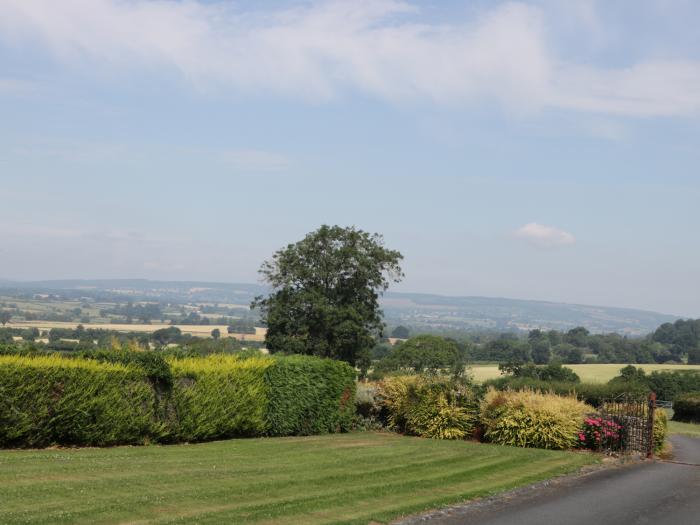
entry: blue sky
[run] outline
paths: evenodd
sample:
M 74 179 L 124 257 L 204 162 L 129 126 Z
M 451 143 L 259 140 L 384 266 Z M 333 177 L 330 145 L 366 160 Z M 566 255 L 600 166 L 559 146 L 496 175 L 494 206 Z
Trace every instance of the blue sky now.
M 0 279 L 135 277 L 253 282 L 262 259 L 323 223 L 353 225 L 384 234 L 387 245 L 404 253 L 406 278 L 397 290 L 537 299 L 641 308 L 700 317 L 700 32 L 700 3 L 692 1 L 448 2 L 359 1 L 345 2 L 235 2 L 75 0 L 3 0 L 0 13 Z

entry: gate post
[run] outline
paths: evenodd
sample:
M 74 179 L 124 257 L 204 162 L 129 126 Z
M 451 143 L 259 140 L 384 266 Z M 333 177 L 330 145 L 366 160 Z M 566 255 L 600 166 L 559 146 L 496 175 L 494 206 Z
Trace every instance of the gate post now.
M 654 434 L 653 436 L 656 405 L 656 392 L 651 392 L 648 399 L 648 408 L 647 431 L 647 458 L 649 459 L 653 458 L 654 448 Z

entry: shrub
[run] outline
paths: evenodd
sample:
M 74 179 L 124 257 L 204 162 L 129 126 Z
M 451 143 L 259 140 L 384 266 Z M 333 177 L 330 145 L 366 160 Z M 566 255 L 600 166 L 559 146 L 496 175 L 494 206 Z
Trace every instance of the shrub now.
M 656 393 L 658 399 L 667 400 L 672 400 L 684 393 L 700 392 L 700 371 L 694 370 L 675 370 L 671 371 L 654 371 L 646 378 L 650 389 Z
M 644 395 L 650 391 L 647 387 L 639 384 L 621 383 L 608 384 L 588 383 L 578 383 L 554 381 L 542 381 L 529 378 L 506 377 L 486 381 L 483 386 L 490 387 L 500 390 L 536 390 L 554 393 L 560 395 L 572 395 L 584 402 L 595 407 L 599 407 L 603 401 L 624 394 L 635 394 Z
M 653 431 L 654 449 L 656 453 L 663 449 L 664 444 L 668 431 L 668 419 L 665 411 L 657 409 L 655 413 Z
M 512 373 L 513 377 L 520 378 L 529 378 L 534 380 L 547 381 L 555 381 L 575 383 L 580 383 L 580 377 L 570 368 L 562 366 L 561 363 L 556 362 L 545 365 L 537 365 L 530 363 L 525 364 L 515 363 L 509 363 L 499 364 L 499 370 L 508 373 Z
M 585 415 L 593 411 L 591 407 L 573 397 L 560 396 L 553 393 L 543 393 L 532 390 L 510 391 L 499 391 L 491 389 L 487 393 L 481 407 L 481 422 L 484 428 L 484 438 L 494 443 L 513 446 L 553 449 L 565 449 L 574 447 L 577 443 L 577 436 Z
M 268 429 L 266 419 L 270 388 L 265 379 L 265 372 L 275 361 L 264 357 L 241 360 L 231 356 L 214 355 L 203 358 L 169 359 L 173 377 L 173 385 L 167 417 L 168 439 L 176 441 L 198 441 L 231 437 L 261 435 Z
M 473 434 L 478 418 L 478 399 L 476 391 L 464 380 L 442 378 L 434 376 L 399 376 L 389 378 L 380 384 L 377 396 L 386 413 L 388 427 L 397 431 L 420 436 L 441 439 L 465 439 Z
M 674 401 L 673 406 L 674 413 L 673 420 L 695 423 L 700 423 L 700 392 L 693 392 L 678 396 Z
M 17 356 L 0 356 L 0 445 L 37 447 L 54 444 L 79 445 L 106 445 L 143 443 L 159 430 L 154 411 L 155 393 L 142 371 L 132 366 L 50 356 L 27 357 Z
M 585 448 L 593 450 L 598 450 L 602 448 L 609 448 L 616 449 L 621 443 L 625 437 L 624 426 L 613 419 L 603 417 L 596 415 L 585 417 L 582 428 L 578 435 L 578 444 L 581 448 Z
M 269 402 L 266 420 L 268 434 L 276 436 L 287 435 L 307 435 L 351 430 L 355 412 L 355 370 L 345 362 L 308 356 L 275 357 L 273 363 L 266 369 L 265 380 L 269 390 Z

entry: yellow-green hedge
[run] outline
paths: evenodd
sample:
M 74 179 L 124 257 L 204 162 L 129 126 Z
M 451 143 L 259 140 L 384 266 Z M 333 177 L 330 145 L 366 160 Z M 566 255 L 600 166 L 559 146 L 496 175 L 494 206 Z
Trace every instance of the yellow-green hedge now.
M 170 439 L 177 441 L 197 441 L 238 436 L 252 436 L 264 434 L 267 428 L 266 414 L 271 390 L 265 380 L 265 372 L 275 361 L 264 357 L 241 360 L 231 356 L 211 356 L 204 358 L 173 359 L 169 361 L 174 377 L 169 415 Z
M 154 416 L 155 393 L 141 370 L 130 366 L 49 356 L 39 357 L 0 356 L 0 446 L 38 447 L 58 443 L 68 445 L 108 445 L 141 443 L 157 432 L 157 423 Z
M 239 358 L 219 355 L 202 358 L 168 359 L 163 363 L 173 380 L 167 389 L 137 363 L 144 360 L 124 359 L 128 364 L 101 360 L 50 356 L 34 357 L 0 356 L 0 446 L 103 445 L 167 442 L 200 441 L 240 436 L 313 434 L 348 430 L 354 417 L 355 370 L 343 362 L 304 356 Z

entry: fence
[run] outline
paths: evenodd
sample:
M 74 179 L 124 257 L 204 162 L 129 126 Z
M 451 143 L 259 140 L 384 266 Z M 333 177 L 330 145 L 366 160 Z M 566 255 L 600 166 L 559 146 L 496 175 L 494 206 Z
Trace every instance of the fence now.
M 622 454 L 637 453 L 645 454 L 648 458 L 652 456 L 654 448 L 653 432 L 655 412 L 657 408 L 655 394 L 652 393 L 649 397 L 643 397 L 623 395 L 603 401 L 599 408 L 596 421 L 599 421 L 600 430 L 598 432 L 599 438 L 598 447 L 602 452 Z

